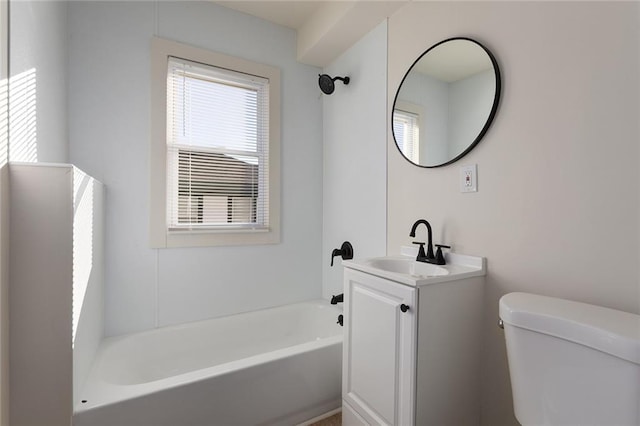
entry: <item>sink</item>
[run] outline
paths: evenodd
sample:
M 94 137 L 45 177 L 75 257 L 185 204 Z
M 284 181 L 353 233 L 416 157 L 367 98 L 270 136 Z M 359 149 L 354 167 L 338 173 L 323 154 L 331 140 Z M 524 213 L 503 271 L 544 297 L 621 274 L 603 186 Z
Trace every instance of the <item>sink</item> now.
M 446 265 L 437 265 L 416 261 L 417 248 L 409 247 L 402 247 L 401 255 L 347 260 L 341 261 L 344 267 L 349 268 L 411 286 L 422 286 L 457 280 L 469 277 L 486 275 L 486 267 L 484 258 L 453 253 L 449 252 L 445 253 Z
M 401 258 L 386 257 L 382 258 L 378 258 L 368 259 L 366 262 L 372 267 L 391 272 L 406 274 L 416 277 L 428 277 L 448 275 L 450 271 L 440 266 L 416 261 L 415 259 L 407 258 Z

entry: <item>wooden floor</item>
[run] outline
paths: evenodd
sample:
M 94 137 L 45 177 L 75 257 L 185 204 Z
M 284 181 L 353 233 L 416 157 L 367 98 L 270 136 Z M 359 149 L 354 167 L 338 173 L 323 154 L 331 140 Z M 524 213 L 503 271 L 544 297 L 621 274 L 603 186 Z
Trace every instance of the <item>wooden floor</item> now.
M 309 426 L 341 426 L 342 424 L 341 413 L 337 413 L 337 414 L 331 416 L 314 423 Z

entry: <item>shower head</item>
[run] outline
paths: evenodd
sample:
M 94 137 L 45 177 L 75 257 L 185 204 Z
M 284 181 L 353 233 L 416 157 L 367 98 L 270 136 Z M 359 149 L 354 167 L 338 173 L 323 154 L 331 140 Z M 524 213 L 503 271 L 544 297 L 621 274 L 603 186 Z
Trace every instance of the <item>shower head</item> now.
M 320 88 L 323 93 L 329 95 L 333 93 L 335 88 L 335 83 L 334 85 L 335 80 L 341 80 L 345 85 L 349 84 L 350 78 L 348 77 L 333 77 L 333 78 L 326 74 L 319 75 L 318 83 Z

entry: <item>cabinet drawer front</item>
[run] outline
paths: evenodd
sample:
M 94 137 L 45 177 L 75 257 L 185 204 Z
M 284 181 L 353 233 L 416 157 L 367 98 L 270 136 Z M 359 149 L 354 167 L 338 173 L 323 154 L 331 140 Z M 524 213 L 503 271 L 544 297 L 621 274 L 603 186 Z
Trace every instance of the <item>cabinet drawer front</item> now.
M 372 424 L 400 424 L 407 425 L 413 423 L 413 405 L 415 382 L 415 350 L 417 301 L 415 288 L 396 283 L 356 271 L 345 269 L 345 333 L 343 367 L 343 397 L 353 406 L 356 411 Z

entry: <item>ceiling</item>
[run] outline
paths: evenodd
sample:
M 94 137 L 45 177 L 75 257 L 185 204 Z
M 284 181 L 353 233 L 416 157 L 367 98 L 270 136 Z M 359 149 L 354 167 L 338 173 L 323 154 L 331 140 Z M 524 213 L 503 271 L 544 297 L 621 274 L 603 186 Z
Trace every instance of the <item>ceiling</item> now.
M 237 0 L 229 0 L 225 1 L 215 1 L 217 4 L 264 19 L 282 26 L 297 30 L 314 15 L 325 1 L 312 0 L 306 1 L 280 1 L 266 0 L 262 1 L 256 0 L 251 1 Z
M 483 48 L 477 44 L 466 40 L 451 40 L 446 43 L 443 43 L 432 49 L 415 64 L 415 70 L 445 82 L 452 83 L 469 77 L 475 74 L 494 68 L 490 58 Z
M 366 34 L 410 0 L 219 0 L 212 0 L 219 5 L 261 18 L 297 31 L 297 58 L 300 62 L 324 68 Z

